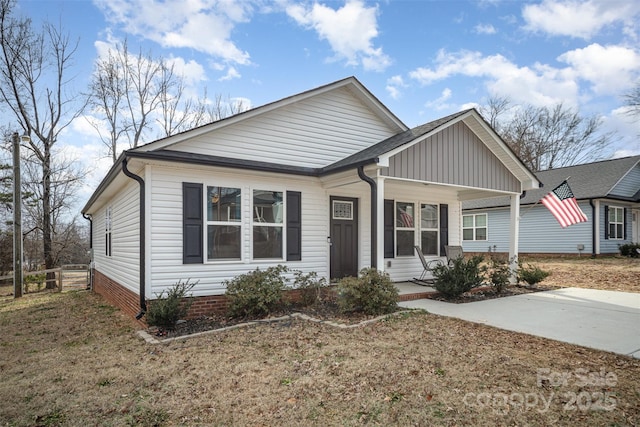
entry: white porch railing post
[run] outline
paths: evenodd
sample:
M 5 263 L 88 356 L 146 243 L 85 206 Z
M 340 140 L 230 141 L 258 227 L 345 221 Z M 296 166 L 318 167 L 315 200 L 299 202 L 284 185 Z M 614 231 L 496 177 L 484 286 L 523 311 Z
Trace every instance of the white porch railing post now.
M 377 170 L 378 175 L 374 178 L 376 182 L 377 190 L 377 240 L 376 244 L 377 246 L 377 269 L 380 271 L 385 271 L 384 256 L 384 202 L 385 196 L 384 181 L 384 177 L 380 176 Z
M 509 260 L 511 272 L 511 283 L 517 283 L 518 259 L 518 255 L 519 247 L 518 249 L 519 234 L 520 212 L 520 194 L 511 195 L 510 208 L 510 231 L 509 254 Z

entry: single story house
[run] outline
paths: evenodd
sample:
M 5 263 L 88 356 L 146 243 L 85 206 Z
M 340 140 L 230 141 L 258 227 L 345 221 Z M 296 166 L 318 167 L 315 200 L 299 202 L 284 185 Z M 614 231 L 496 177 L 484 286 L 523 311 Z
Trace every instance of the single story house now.
M 640 156 L 632 156 L 542 171 L 536 174 L 545 187 L 527 191 L 521 201 L 519 253 L 538 254 L 589 254 L 594 256 L 619 253 L 619 245 L 640 242 Z M 485 252 L 490 251 L 507 252 L 509 245 L 509 231 L 506 225 L 509 221 L 508 199 L 503 197 L 463 202 L 463 248 L 470 252 Z M 539 202 L 543 197 L 567 178 L 569 185 L 588 221 L 562 228 L 546 207 Z
M 147 298 L 152 299 L 181 280 L 195 281 L 193 311 L 198 314 L 224 305 L 225 281 L 250 271 L 280 264 L 332 280 L 357 275 L 360 269 L 369 266 L 388 272 L 394 281 L 404 281 L 419 276 L 424 269 L 413 247 L 417 245 L 429 260 L 444 256 L 444 246 L 462 244 L 462 201 L 501 195 L 510 199 L 511 231 L 510 253 L 517 253 L 517 219 L 521 194 L 540 185 L 535 175 L 526 167 L 473 108 L 409 129 L 353 76 L 212 123 L 123 152 L 83 208 L 83 215 L 91 221 L 93 289 L 138 318 L 145 313 Z

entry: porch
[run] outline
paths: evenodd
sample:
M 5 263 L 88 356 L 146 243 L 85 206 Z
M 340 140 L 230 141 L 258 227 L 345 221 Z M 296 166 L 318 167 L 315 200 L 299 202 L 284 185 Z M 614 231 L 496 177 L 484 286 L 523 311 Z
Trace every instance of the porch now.
M 393 283 L 398 290 L 399 296 L 399 301 L 410 301 L 420 299 L 429 298 L 436 293 L 435 288 L 428 286 L 419 285 L 412 282 L 404 281 L 406 282 L 399 282 Z

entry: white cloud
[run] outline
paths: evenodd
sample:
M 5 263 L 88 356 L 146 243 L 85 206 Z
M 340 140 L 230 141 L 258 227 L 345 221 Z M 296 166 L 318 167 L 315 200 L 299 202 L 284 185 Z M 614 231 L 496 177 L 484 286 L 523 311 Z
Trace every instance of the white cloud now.
M 640 13 L 640 3 L 626 0 L 590 0 L 586 1 L 572 0 L 544 0 L 540 3 L 525 5 L 522 10 L 522 15 L 526 23 L 525 29 L 535 32 L 542 32 L 554 36 L 566 36 L 586 39 L 590 39 L 605 27 L 615 24 L 622 24 L 628 30 L 634 26 L 633 18 Z
M 618 94 L 627 90 L 631 87 L 633 80 L 639 76 L 640 64 L 640 54 L 632 49 L 621 46 L 603 46 L 599 44 L 592 44 L 584 48 L 573 50 L 560 55 L 557 59 L 570 65 L 576 77 L 589 81 L 594 92 L 598 94 Z
M 238 78 L 242 77 L 241 76 L 241 75 L 237 70 L 235 67 L 229 67 L 227 71 L 226 75 L 218 79 L 218 81 L 223 82 L 221 81 L 226 81 Z
M 335 10 L 322 4 L 315 3 L 310 7 L 299 5 L 289 5 L 286 9 L 287 14 L 303 27 L 315 30 L 320 38 L 328 42 L 335 54 L 334 60 L 346 60 L 348 65 L 355 66 L 362 65 L 365 70 L 381 71 L 385 69 L 391 64 L 391 60 L 380 47 L 374 47 L 372 40 L 378 36 L 377 19 L 378 7 L 366 7 L 362 0 L 350 0 L 344 6 Z
M 443 110 L 450 109 L 451 105 L 447 104 L 446 101 L 450 99 L 452 95 L 452 92 L 450 88 L 445 88 L 437 99 L 430 101 L 425 104 L 426 107 L 435 109 L 436 110 Z
M 95 4 L 102 10 L 109 22 L 122 27 L 127 33 L 146 38 L 169 48 L 189 48 L 218 57 L 228 62 L 245 65 L 250 63 L 250 55 L 236 46 L 231 39 L 232 31 L 237 24 L 247 22 L 253 10 L 250 2 L 217 1 L 209 0 L 193 1 L 171 0 L 95 0 Z
M 173 57 L 167 58 L 167 62 L 174 67 L 174 73 L 183 77 L 187 85 L 196 85 L 207 80 L 207 77 L 203 66 L 194 60 L 185 61 L 182 57 Z
M 489 35 L 494 34 L 498 31 L 496 29 L 493 25 L 489 24 L 479 24 L 474 27 L 474 31 L 479 34 L 485 34 Z
M 565 69 L 558 69 L 537 63 L 530 67 L 514 64 L 502 55 L 483 56 L 480 52 L 476 52 L 463 50 L 456 53 L 450 53 L 440 50 L 436 58 L 436 65 L 432 68 L 423 67 L 410 72 L 408 76 L 424 85 L 456 76 L 462 76 L 482 78 L 488 91 L 497 95 L 507 96 L 518 102 L 525 102 L 540 106 L 554 104 L 560 102 L 570 105 L 576 105 L 578 100 L 579 88 L 576 82 L 572 79 L 573 75 Z
M 392 98 L 396 100 L 400 98 L 402 94 L 401 89 L 408 87 L 408 86 L 400 75 L 397 75 L 392 77 L 387 80 L 386 90 Z

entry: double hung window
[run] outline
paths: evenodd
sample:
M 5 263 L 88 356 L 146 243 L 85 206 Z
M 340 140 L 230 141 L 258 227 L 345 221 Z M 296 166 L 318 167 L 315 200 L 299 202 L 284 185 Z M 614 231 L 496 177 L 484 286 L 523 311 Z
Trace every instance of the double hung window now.
M 237 188 L 213 186 L 208 186 L 206 204 L 207 208 L 207 260 L 218 260 L 241 259 L 241 221 L 242 209 L 241 190 Z
M 618 207 L 608 206 L 608 235 L 609 239 L 624 239 L 624 208 Z
M 253 259 L 282 259 L 283 255 L 284 205 L 283 196 L 283 192 L 263 190 L 253 190 Z
M 471 215 L 463 215 L 463 241 L 487 241 L 487 214 L 475 214 Z
M 421 204 L 421 219 L 420 223 L 421 243 L 421 249 L 424 255 L 438 255 L 438 248 L 439 244 L 438 233 L 439 226 L 438 215 L 438 205 L 432 204 Z

